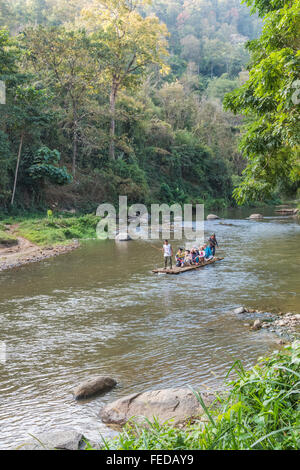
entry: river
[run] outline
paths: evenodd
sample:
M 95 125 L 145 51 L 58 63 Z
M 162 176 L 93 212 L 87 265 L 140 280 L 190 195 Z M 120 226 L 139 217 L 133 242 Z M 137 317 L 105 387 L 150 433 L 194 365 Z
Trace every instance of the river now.
M 189 385 L 213 390 L 221 386 L 227 370 L 236 359 L 241 359 L 245 367 L 253 365 L 259 357 L 279 347 L 273 334 L 265 330 L 249 331 L 244 316 L 231 313 L 233 308 L 243 305 L 266 311 L 275 309 L 300 313 L 300 250 L 300 226 L 296 218 L 272 217 L 273 209 L 266 209 L 265 214 L 270 216 L 260 221 L 251 221 L 243 218 L 251 212 L 226 212 L 227 220 L 205 221 L 206 236 L 215 231 L 225 260 L 208 267 L 176 276 L 155 275 L 150 270 L 161 265 L 161 254 L 151 246 L 154 242 L 136 241 L 117 244 L 113 241 L 86 241 L 81 248 L 69 254 L 0 273 L 0 340 L 6 343 L 7 359 L 0 367 L 0 448 L 13 448 L 30 438 L 29 434 L 37 435 L 44 431 L 69 428 L 84 432 L 89 439 L 98 440 L 101 433 L 106 436 L 112 433 L 100 421 L 98 414 L 102 405 L 132 392 L 158 388 Z M 86 402 L 75 402 L 70 391 L 81 381 L 98 374 L 106 374 L 117 379 L 119 385 L 106 395 Z

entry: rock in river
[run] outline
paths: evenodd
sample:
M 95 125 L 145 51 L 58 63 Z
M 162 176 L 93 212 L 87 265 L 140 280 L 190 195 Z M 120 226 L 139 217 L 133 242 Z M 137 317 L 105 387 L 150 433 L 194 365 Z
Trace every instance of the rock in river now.
M 84 438 L 83 434 L 73 430 L 60 430 L 62 431 L 46 432 L 36 436 L 35 438 L 31 438 L 29 441 L 18 447 L 18 449 L 23 450 L 52 450 L 56 449 L 61 450 L 77 450 L 84 446 Z
M 126 232 L 120 232 L 117 236 L 116 234 L 115 241 L 119 242 L 122 241 L 130 241 L 131 239 L 130 235 Z
M 249 217 L 249 219 L 262 219 L 264 218 L 262 214 L 251 214 Z
M 102 393 L 107 391 L 114 387 L 117 383 L 116 380 L 106 376 L 97 376 L 86 381 L 76 387 L 73 392 L 75 399 L 87 398 L 99 393 Z
M 234 315 L 235 314 L 241 314 L 247 311 L 246 310 L 244 307 L 239 307 L 233 310 Z
M 260 319 L 256 319 L 253 324 L 252 329 L 252 330 L 256 330 L 261 329 L 262 325 L 262 323 Z
M 218 219 L 220 218 L 216 215 L 214 214 L 211 214 L 207 215 L 207 220 L 213 220 Z
M 100 412 L 101 419 L 104 423 L 112 425 L 123 426 L 130 418 L 134 418 L 141 422 L 145 417 L 152 421 L 155 416 L 161 424 L 169 420 L 174 425 L 185 422 L 187 419 L 206 416 L 200 404 L 191 390 L 186 388 L 170 388 L 164 389 L 132 394 L 119 399 L 103 407 Z M 207 406 L 211 405 L 215 399 L 214 393 L 203 392 L 201 394 L 204 401 Z

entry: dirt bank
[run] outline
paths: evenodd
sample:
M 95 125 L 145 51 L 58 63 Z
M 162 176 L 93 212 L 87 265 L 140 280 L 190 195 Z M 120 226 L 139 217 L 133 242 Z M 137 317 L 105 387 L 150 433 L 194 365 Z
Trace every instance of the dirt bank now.
M 72 251 L 80 246 L 79 241 L 73 241 L 66 245 L 58 245 L 46 247 L 41 247 L 33 243 L 22 237 L 16 237 L 18 241 L 18 245 L 7 247 L 0 246 L 0 271 L 18 267 L 29 263 L 36 262 L 65 253 Z

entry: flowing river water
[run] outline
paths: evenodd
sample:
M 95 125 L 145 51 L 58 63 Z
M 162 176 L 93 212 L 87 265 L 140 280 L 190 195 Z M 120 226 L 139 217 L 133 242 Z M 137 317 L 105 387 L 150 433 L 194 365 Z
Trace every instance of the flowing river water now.
M 240 359 L 246 367 L 254 364 L 258 358 L 279 347 L 275 335 L 265 330 L 249 331 L 244 316 L 232 313 L 233 309 L 241 305 L 267 311 L 275 309 L 300 313 L 300 250 L 300 226 L 296 218 L 274 217 L 274 211 L 270 209 L 264 213 L 272 216 L 259 221 L 245 220 L 250 212 L 226 213 L 227 220 L 205 221 L 205 235 L 216 232 L 224 260 L 207 267 L 176 276 L 155 275 L 150 270 L 162 264 L 161 254 L 151 246 L 154 242 L 138 241 L 117 244 L 113 241 L 88 241 L 72 253 L 0 273 L 0 340 L 6 344 L 7 358 L 5 363 L 0 365 L 0 448 L 16 448 L 19 444 L 44 431 L 70 428 L 83 432 L 89 439 L 99 441 L 101 432 L 105 437 L 111 433 L 101 422 L 98 416 L 101 406 L 117 398 L 136 391 L 188 385 L 212 390 L 220 387 L 229 368 L 236 359 Z M 85 402 L 75 402 L 72 396 L 72 388 L 90 376 L 106 374 L 117 379 L 119 385 L 107 394 Z

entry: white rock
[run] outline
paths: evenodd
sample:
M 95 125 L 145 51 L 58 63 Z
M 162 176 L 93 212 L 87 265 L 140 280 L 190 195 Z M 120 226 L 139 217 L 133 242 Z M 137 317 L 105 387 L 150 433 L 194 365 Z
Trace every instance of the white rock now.
M 220 218 L 216 215 L 214 214 L 211 214 L 207 215 L 207 220 L 213 220 L 218 219 Z
M 246 309 L 243 307 L 239 307 L 233 310 L 234 315 L 235 314 L 241 314 L 246 312 Z
M 257 319 L 256 319 L 253 324 L 253 325 L 252 329 L 255 330 L 257 330 L 261 328 L 262 327 L 262 323 L 261 320 Z
M 115 237 L 115 241 L 119 242 L 122 241 L 127 241 L 131 240 L 131 238 L 127 232 L 121 232 Z

